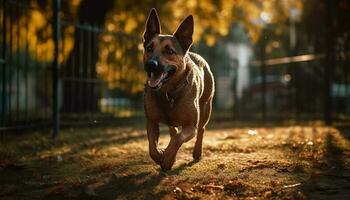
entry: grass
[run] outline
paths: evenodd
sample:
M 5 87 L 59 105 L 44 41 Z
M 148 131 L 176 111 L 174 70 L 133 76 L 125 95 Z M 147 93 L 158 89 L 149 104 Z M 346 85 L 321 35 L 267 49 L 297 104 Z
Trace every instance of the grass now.
M 39 132 L 21 135 L 5 135 L 1 138 L 0 155 L 0 199 L 169 199 L 331 199 L 350 199 L 350 146 L 348 130 L 318 125 L 269 126 L 261 127 L 254 125 L 233 127 L 228 124 L 213 124 L 205 134 L 203 157 L 199 162 L 193 162 L 191 156 L 194 140 L 182 146 L 177 156 L 177 162 L 171 171 L 161 172 L 159 168 L 148 156 L 148 144 L 145 130 L 142 125 L 126 127 L 73 128 L 64 130 L 56 140 L 52 141 L 49 133 Z M 160 145 L 165 147 L 169 139 L 166 127 L 162 127 Z

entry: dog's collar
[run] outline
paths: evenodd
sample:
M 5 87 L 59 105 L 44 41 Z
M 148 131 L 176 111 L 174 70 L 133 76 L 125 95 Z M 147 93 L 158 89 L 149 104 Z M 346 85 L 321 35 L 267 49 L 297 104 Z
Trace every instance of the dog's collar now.
M 166 99 L 168 102 L 171 108 L 172 107 L 173 107 L 175 100 L 179 98 L 179 96 L 184 92 L 182 91 L 185 86 L 189 84 L 189 75 L 191 74 L 187 74 L 186 79 L 185 77 L 185 81 L 184 81 L 178 86 L 177 86 L 173 92 L 165 92 L 165 95 Z

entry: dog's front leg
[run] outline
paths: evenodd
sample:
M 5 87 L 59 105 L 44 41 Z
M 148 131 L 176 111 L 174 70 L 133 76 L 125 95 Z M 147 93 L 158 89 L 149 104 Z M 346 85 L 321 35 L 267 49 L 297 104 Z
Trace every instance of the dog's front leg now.
M 197 130 L 196 126 L 184 126 L 182 132 L 179 134 L 173 136 L 170 141 L 167 147 L 164 152 L 163 157 L 163 161 L 162 159 L 161 166 L 162 170 L 170 170 L 173 165 L 174 164 L 176 159 L 176 155 L 179 149 L 183 143 L 188 141 L 193 138 L 196 134 Z
M 160 165 L 163 156 L 161 151 L 158 150 L 159 129 L 159 124 L 148 120 L 147 125 L 147 133 L 149 144 L 149 154 L 152 159 L 158 164 Z

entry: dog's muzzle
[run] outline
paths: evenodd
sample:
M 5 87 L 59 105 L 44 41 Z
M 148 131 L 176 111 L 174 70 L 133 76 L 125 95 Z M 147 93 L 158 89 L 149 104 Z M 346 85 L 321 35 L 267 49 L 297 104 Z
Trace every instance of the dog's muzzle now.
M 151 59 L 147 61 L 145 65 L 145 71 L 150 72 L 154 72 L 158 70 L 158 61 L 153 59 Z
M 174 66 L 168 66 L 166 67 L 158 62 L 157 60 L 153 59 L 149 59 L 145 64 L 144 68 L 148 75 L 148 80 L 147 82 L 149 87 L 153 89 L 160 89 L 163 83 L 168 80 L 173 73 L 175 73 L 176 69 Z

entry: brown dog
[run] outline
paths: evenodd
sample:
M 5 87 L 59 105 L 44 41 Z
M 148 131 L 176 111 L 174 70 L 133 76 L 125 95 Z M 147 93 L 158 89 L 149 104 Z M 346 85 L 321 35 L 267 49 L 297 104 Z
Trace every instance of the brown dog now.
M 152 9 L 147 20 L 144 35 L 144 67 L 148 75 L 148 79 L 145 88 L 144 105 L 147 122 L 147 132 L 149 143 L 149 153 L 152 159 L 164 170 L 170 170 L 175 161 L 177 152 L 181 145 L 197 135 L 197 138 L 193 152 L 193 158 L 197 160 L 201 157 L 203 133 L 211 115 L 212 105 L 212 101 L 214 94 L 214 81 L 213 76 L 207 63 L 203 58 L 198 55 L 187 51 L 192 44 L 193 26 L 193 19 L 192 15 L 188 16 L 181 24 L 173 35 L 162 35 L 159 19 L 156 10 Z M 169 126 L 171 138 L 166 150 L 158 150 L 159 126 L 160 122 Z M 177 133 L 180 126 L 182 131 Z

